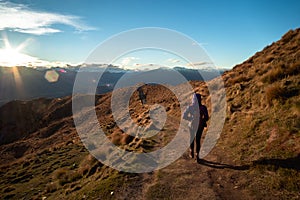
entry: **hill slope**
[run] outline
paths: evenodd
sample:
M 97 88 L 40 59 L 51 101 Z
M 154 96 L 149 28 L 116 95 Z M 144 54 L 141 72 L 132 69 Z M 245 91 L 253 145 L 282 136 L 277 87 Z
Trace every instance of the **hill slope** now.
M 300 199 L 300 181 L 300 92 L 300 29 L 287 32 L 281 39 L 257 53 L 242 64 L 236 66 L 222 76 L 226 86 L 227 116 L 221 137 L 212 152 L 199 164 L 188 158 L 187 152 L 178 160 L 166 168 L 148 174 L 131 174 L 119 172 L 103 165 L 90 156 L 78 138 L 72 119 L 71 98 L 55 99 L 39 99 L 27 102 L 17 101 L 11 102 L 0 108 L 0 134 L 1 142 L 0 151 L 1 197 L 17 199 L 23 198 L 72 199 L 224 199 Z M 113 143 L 130 151 L 147 152 L 162 147 L 172 139 L 177 129 L 181 114 L 178 102 L 170 90 L 158 85 L 148 85 L 143 88 L 147 96 L 147 106 L 142 106 L 139 101 L 137 92 L 133 94 L 130 104 L 131 116 L 137 123 L 150 126 L 148 106 L 160 102 L 166 109 L 169 117 L 163 130 L 155 137 L 145 140 L 130 137 L 122 132 L 114 123 L 110 108 L 110 93 L 96 97 L 96 112 L 102 127 Z M 204 96 L 203 102 L 210 108 L 210 99 L 205 82 L 191 82 L 195 90 Z M 175 88 L 180 90 L 181 84 Z M 184 90 L 182 95 L 188 95 Z

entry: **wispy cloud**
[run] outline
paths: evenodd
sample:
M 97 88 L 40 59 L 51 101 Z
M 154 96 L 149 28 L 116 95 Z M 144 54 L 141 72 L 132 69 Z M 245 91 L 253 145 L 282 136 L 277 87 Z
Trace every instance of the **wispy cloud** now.
M 139 67 L 149 67 L 158 66 L 158 65 L 151 63 L 134 63 L 133 67 L 134 66 Z
M 133 60 L 137 60 L 140 58 L 134 57 L 126 57 L 122 59 L 121 64 L 121 65 L 126 66 L 130 64 Z
M 0 30 L 8 29 L 12 31 L 38 35 L 62 32 L 62 29 L 54 28 L 53 25 L 58 24 L 62 24 L 73 27 L 77 31 L 81 31 L 94 30 L 95 28 L 86 25 L 82 22 L 80 17 L 71 15 L 66 15 L 55 13 L 33 10 L 27 6 L 22 4 L 18 4 L 7 2 L 0 2 Z
M 190 67 L 191 66 L 206 66 L 214 63 L 210 62 L 196 62 L 194 63 L 189 63 L 186 65 Z
M 182 62 L 180 60 L 173 58 L 171 58 L 166 61 L 172 63 L 177 63 Z

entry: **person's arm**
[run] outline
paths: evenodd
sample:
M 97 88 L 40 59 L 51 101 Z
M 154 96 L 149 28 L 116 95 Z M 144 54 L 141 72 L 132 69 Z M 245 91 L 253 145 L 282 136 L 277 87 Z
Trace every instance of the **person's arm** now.
M 203 112 L 205 122 L 206 121 L 210 120 L 209 119 L 208 111 L 206 107 L 207 106 L 202 105 L 201 107 Z
M 183 115 L 183 119 L 190 120 L 189 114 L 191 114 L 191 111 L 192 107 L 190 106 L 188 106 L 186 110 L 185 110 Z

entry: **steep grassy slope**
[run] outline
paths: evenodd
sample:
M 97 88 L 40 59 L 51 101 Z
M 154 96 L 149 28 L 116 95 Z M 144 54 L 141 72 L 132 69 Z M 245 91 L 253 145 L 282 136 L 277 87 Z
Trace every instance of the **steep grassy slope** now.
M 218 145 L 226 153 L 226 157 L 229 157 L 237 163 L 244 164 L 252 162 L 256 168 L 253 172 L 255 173 L 255 179 L 249 183 L 251 188 L 255 191 L 266 195 L 271 193 L 275 195 L 290 194 L 299 194 L 300 186 L 300 176 L 299 172 L 300 160 L 300 47 L 300 29 L 289 32 L 282 37 L 282 39 L 274 43 L 225 74 L 223 77 L 225 81 L 226 86 L 228 107 L 227 118 L 221 139 Z
M 267 47 L 262 51 L 257 53 L 246 61 L 224 75 L 227 94 L 228 110 L 228 116 L 224 132 L 224 142 L 228 142 L 227 147 L 236 145 L 236 153 L 240 156 L 236 159 L 243 160 L 253 160 L 264 157 L 279 157 L 283 158 L 295 156 L 300 152 L 299 134 L 300 122 L 300 95 L 300 50 L 299 46 L 300 42 L 300 28 L 294 31 L 290 31 L 277 42 Z
M 227 113 L 224 129 L 216 146 L 200 165 L 189 159 L 186 153 L 178 160 L 166 168 L 148 174 L 130 174 L 117 171 L 103 165 L 90 156 L 78 137 L 73 123 L 70 97 L 59 99 L 39 99 L 31 101 L 14 101 L 0 108 L 0 157 L 1 163 L 0 168 L 1 180 L 0 199 L 40 199 L 44 197 L 48 199 L 181 199 L 300 199 L 300 181 L 300 84 L 300 29 L 289 32 L 280 39 L 223 75 L 226 89 Z M 162 86 L 148 85 L 143 88 L 147 96 L 147 105 L 142 106 L 135 92 L 131 98 L 129 111 L 133 120 L 138 124 L 150 127 L 149 107 L 157 103 L 164 106 L 168 114 L 168 118 L 163 130 L 156 136 L 145 140 L 134 138 L 124 133 L 118 128 L 113 119 L 110 107 L 111 94 L 96 96 L 96 112 L 100 123 L 108 138 L 115 144 L 130 151 L 145 152 L 152 151 L 165 145 L 174 137 L 181 115 L 178 101 L 171 91 Z M 191 82 L 196 92 L 200 92 L 204 96 L 203 101 L 210 109 L 210 99 L 205 82 Z M 182 85 L 176 87 L 184 95 L 190 95 L 181 90 Z

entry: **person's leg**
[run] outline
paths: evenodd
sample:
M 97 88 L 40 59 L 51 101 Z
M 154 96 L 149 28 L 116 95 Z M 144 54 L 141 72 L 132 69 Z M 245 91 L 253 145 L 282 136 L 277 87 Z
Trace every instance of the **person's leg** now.
M 192 129 L 191 127 L 190 132 L 190 155 L 188 155 L 192 158 L 194 158 L 194 146 L 195 134 L 193 130 Z
M 146 104 L 146 98 L 143 98 L 142 100 L 142 104 Z
M 142 94 L 140 94 L 139 97 L 142 104 L 145 104 L 146 102 L 146 96 Z
M 194 158 L 194 140 L 193 140 L 190 145 L 190 152 L 189 156 L 192 158 Z
M 201 138 L 204 127 L 199 127 L 196 134 L 196 152 L 197 160 L 200 160 L 199 156 L 201 144 L 200 141 L 201 143 Z

